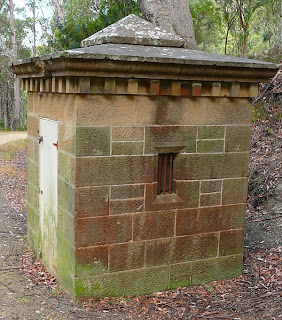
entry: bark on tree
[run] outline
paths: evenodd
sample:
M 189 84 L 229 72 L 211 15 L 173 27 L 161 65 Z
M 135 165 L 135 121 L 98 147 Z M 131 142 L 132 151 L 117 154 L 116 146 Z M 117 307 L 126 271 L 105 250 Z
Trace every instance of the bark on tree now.
M 36 56 L 36 5 L 35 0 L 33 0 L 32 3 L 32 10 L 33 18 L 32 25 L 33 41 L 33 56 Z
M 185 47 L 191 49 L 197 49 L 197 47 L 191 14 L 190 13 L 188 0 L 140 0 L 140 4 L 142 12 L 145 18 L 149 21 L 153 23 L 163 29 L 178 35 L 187 41 Z
M 16 36 L 15 25 L 14 8 L 14 4 L 13 0 L 9 0 L 9 5 L 10 25 L 11 36 L 12 48 L 12 61 L 14 61 L 18 59 L 17 47 Z M 19 125 L 20 116 L 20 83 L 18 78 L 14 75 L 14 113 L 13 118 L 15 122 Z

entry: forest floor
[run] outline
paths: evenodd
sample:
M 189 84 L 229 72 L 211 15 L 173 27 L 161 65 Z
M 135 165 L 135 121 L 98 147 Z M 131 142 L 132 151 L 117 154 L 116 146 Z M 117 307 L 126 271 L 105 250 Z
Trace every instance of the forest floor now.
M 281 229 L 282 223 L 280 195 L 281 198 L 281 183 L 277 185 L 271 198 L 266 205 L 255 211 L 247 211 L 244 259 L 244 267 L 242 275 L 234 279 L 225 280 L 163 292 L 159 292 L 144 296 L 120 298 L 89 299 L 80 303 L 75 302 L 61 289 L 56 281 L 44 268 L 38 261 L 34 260 L 27 243 L 27 220 L 26 213 L 27 209 L 26 152 L 26 139 L 0 146 L 0 319 L 7 320 L 17 319 L 24 320 L 46 319 L 50 320 L 85 319 L 231 319 L 270 319 L 275 320 L 282 319 L 281 298 L 282 287 L 281 274 L 282 267 L 281 262 Z
M 1 145 L 15 141 L 28 138 L 27 137 L 27 132 L 23 131 L 12 132 L 6 131 L 5 132 L 3 131 L 1 132 L 0 130 L 0 145 Z

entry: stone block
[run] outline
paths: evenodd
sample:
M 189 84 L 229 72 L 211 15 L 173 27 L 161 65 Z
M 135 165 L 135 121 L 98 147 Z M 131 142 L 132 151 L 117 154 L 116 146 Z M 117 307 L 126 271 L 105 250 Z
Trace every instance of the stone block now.
M 190 261 L 203 259 L 215 257 L 217 255 L 218 247 L 218 233 L 208 233 L 210 234 L 194 235 L 183 237 L 179 237 L 175 238 L 175 246 L 173 252 L 171 252 L 172 256 L 171 257 L 171 262 L 174 263 Z
M 176 180 L 175 182 L 176 186 L 176 194 L 184 201 L 183 206 L 192 208 L 193 207 L 198 207 L 199 203 L 199 185 L 200 185 L 199 181 L 180 181 Z
M 75 155 L 75 147 L 76 149 L 75 140 L 75 127 L 66 123 L 62 122 L 59 122 L 58 142 L 58 147 L 62 150 L 73 155 Z
M 140 198 L 142 199 L 128 199 L 116 200 L 112 200 L 110 203 L 110 213 L 111 215 L 129 213 L 140 212 L 144 211 L 144 198 Z
M 137 96 L 136 99 L 136 121 L 138 125 L 195 125 L 204 124 L 205 114 L 205 110 L 206 106 L 201 103 L 201 99 L 206 99 L 204 98 L 190 98 L 171 96 L 158 96 L 154 97 L 144 96 Z
M 200 139 L 223 139 L 224 137 L 225 127 L 223 126 L 199 126 L 198 129 L 198 134 L 197 138 Z
M 33 147 L 34 141 L 32 137 L 30 136 L 28 136 L 27 141 L 27 155 L 28 159 L 32 160 L 33 162 L 34 160 L 34 150 L 33 150 L 34 148 Z
M 174 176 L 176 180 L 182 180 L 186 179 L 189 180 L 216 179 L 238 177 L 243 177 L 247 176 L 248 170 L 249 158 L 249 154 L 245 153 L 229 153 L 225 154 L 196 154 L 198 155 L 190 154 L 181 154 L 176 156 L 174 162 Z
M 220 228 L 221 208 L 220 206 L 214 206 L 216 207 L 204 208 L 200 208 L 199 211 L 198 225 L 197 227 L 198 233 L 202 233 L 215 232 L 219 230 Z
M 74 246 L 75 236 L 75 220 L 74 216 L 70 213 L 66 212 L 60 208 L 58 208 L 57 219 L 57 234 L 64 238 L 70 245 Z
M 156 154 L 157 152 L 155 147 L 166 146 L 183 146 L 182 152 L 192 153 L 196 151 L 196 136 L 197 126 L 152 126 L 145 128 L 145 154 Z
M 110 155 L 110 127 L 105 127 L 99 126 L 101 127 L 76 127 L 76 156 L 80 157 L 87 156 L 103 156 Z
M 30 160 L 28 160 L 27 163 L 27 167 L 28 181 L 31 183 L 35 186 L 39 186 L 39 168 L 37 164 Z
M 27 97 L 27 107 L 28 113 L 32 113 L 33 111 L 33 103 L 34 105 L 33 100 L 33 94 L 32 92 L 28 92 Z
M 224 141 L 222 140 L 198 140 L 197 143 L 197 152 L 200 153 L 217 153 L 224 152 Z
M 221 203 L 221 193 L 212 193 L 208 194 L 201 194 L 200 197 L 200 207 L 204 207 L 220 205 Z
M 169 283 L 169 274 L 167 266 L 160 266 L 162 267 L 149 268 L 118 272 L 106 275 L 105 275 L 104 280 L 105 296 L 120 296 L 137 295 L 149 293 L 162 290 L 167 290 Z
M 117 216 L 110 216 L 90 218 L 76 218 L 76 243 L 77 247 L 83 247 L 94 246 L 117 243 L 121 243 L 130 241 L 132 237 L 132 217 L 129 215 L 121 215 Z
M 184 209 L 180 210 L 177 210 L 176 217 L 176 236 L 181 236 L 194 234 L 198 233 L 197 227 L 198 213 L 198 209 Z
M 231 278 L 239 276 L 242 272 L 242 255 L 233 255 L 235 256 L 223 257 L 215 258 L 206 260 L 196 261 L 192 263 L 192 283 L 193 285 L 197 284 L 201 284 L 207 282 L 215 281 L 217 280 Z
M 134 79 L 130 79 L 128 80 L 127 93 L 130 94 L 138 94 L 138 80 Z
M 186 262 L 188 263 L 182 263 L 170 265 L 170 289 L 177 289 L 178 287 L 182 287 L 191 285 L 192 267 L 192 263 L 190 262 Z
M 144 263 L 145 243 L 143 242 L 133 242 L 129 243 L 113 245 L 110 245 L 109 250 L 109 271 L 112 272 L 140 268 L 144 267 Z
M 127 79 L 115 79 L 115 94 L 126 94 L 127 92 L 127 87 L 128 83 Z
M 39 118 L 35 116 L 28 115 L 27 124 L 27 130 L 28 136 L 30 136 L 37 139 L 39 134 Z
M 76 188 L 71 185 L 69 185 L 66 181 L 59 178 L 58 179 L 58 206 L 67 212 L 73 215 L 74 217 L 75 209 L 75 189 Z
M 27 215 L 28 223 L 28 228 L 30 228 L 35 231 L 37 235 L 40 229 L 40 221 L 39 212 L 33 208 L 29 203 L 28 205 Z
M 76 189 L 76 195 L 75 199 L 76 203 L 76 217 L 87 217 L 104 216 L 109 215 L 109 186 L 102 186 L 98 187 L 80 188 Z
M 90 91 L 90 78 L 88 77 L 80 77 L 78 83 L 78 93 L 89 93 Z
M 55 267 L 52 273 L 58 280 L 61 286 L 70 292 L 74 292 L 74 285 L 75 263 L 75 251 L 74 247 L 70 244 L 62 237 L 58 235 L 57 240 L 57 251 L 56 258 L 54 262 Z
M 135 184 L 137 185 L 121 185 L 111 186 L 111 199 L 124 199 L 137 198 L 144 197 L 144 185 L 140 184 Z
M 62 152 L 61 153 L 59 149 L 58 156 L 58 175 L 61 179 L 66 181 L 67 183 L 71 185 L 75 185 L 76 175 L 76 160 L 77 159 L 72 156 Z
M 101 274 L 108 273 L 108 246 L 92 246 L 90 247 L 78 248 L 75 250 L 76 262 L 76 277 L 89 277 Z
M 140 141 L 144 140 L 144 127 L 112 127 L 112 141 Z
M 244 228 L 245 220 L 246 209 L 246 205 L 244 204 L 240 204 L 238 205 L 234 205 L 222 206 L 221 226 L 220 229 L 235 229 Z
M 226 129 L 226 140 L 225 151 L 228 152 L 238 152 L 249 151 L 250 149 L 251 130 L 251 126 L 227 126 Z
M 104 296 L 104 291 L 105 293 L 104 286 L 104 276 L 102 275 L 97 275 L 97 276 L 89 278 L 80 278 L 76 277 L 74 281 L 75 281 L 75 296 L 76 300 L 87 297 L 100 297 Z
M 222 180 L 202 180 L 201 183 L 201 193 L 208 193 L 217 192 L 221 192 L 222 184 Z
M 244 229 L 240 229 L 236 230 L 224 231 L 220 232 L 219 253 L 220 256 L 232 255 L 237 254 L 241 254 L 243 253 L 244 245 Z
M 205 120 L 205 124 L 208 125 L 236 124 L 251 124 L 251 116 L 252 112 L 251 103 L 251 99 L 247 98 L 233 98 L 233 99 L 222 97 L 220 98 L 205 98 L 206 100 L 204 101 L 206 109 Z
M 113 78 L 107 78 L 106 80 L 105 78 L 105 83 L 104 92 L 107 93 L 111 94 L 115 94 L 116 90 L 116 80 Z
M 171 211 L 157 211 L 159 212 L 140 213 L 133 215 L 133 240 L 144 240 L 161 238 L 172 237 L 174 234 L 175 212 Z
M 144 143 L 142 142 L 112 142 L 112 155 L 143 155 L 143 149 Z
M 146 260 L 146 266 L 156 266 L 170 264 L 171 260 L 172 253 L 174 252 L 175 248 L 175 238 L 170 238 L 168 239 L 160 239 L 149 241 L 146 242 L 146 254 L 145 252 Z
M 39 164 L 39 145 L 37 140 L 33 142 L 33 159 L 36 164 Z
M 78 126 L 86 126 L 113 125 L 135 125 L 135 96 L 111 95 L 78 95 L 76 98 L 76 120 Z
M 80 158 L 77 159 L 77 186 L 86 186 L 106 184 L 121 184 L 144 183 L 152 182 L 157 180 L 156 176 L 157 172 L 156 171 L 157 157 L 151 156 L 117 156 L 113 157 Z
M 222 202 L 224 204 L 246 203 L 247 196 L 248 190 L 248 179 L 246 178 L 237 178 L 233 179 L 229 179 L 223 180 Z
M 66 98 L 64 94 L 38 93 L 34 93 L 34 112 L 43 117 L 46 117 L 50 119 L 57 120 L 64 120 L 65 118 L 65 109 L 69 102 Z
M 200 83 L 193 83 L 192 86 L 192 96 L 197 96 L 195 97 L 201 96 L 202 90 L 202 84 Z

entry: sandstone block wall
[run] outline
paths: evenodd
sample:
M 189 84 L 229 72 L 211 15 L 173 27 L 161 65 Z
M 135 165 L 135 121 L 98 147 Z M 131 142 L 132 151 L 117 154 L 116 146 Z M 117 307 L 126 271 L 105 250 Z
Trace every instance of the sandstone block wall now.
M 115 296 L 140 294 L 236 276 L 241 274 L 244 233 L 245 204 L 246 200 L 251 116 L 250 90 L 254 92 L 254 86 L 245 84 L 235 90 L 233 84 L 219 83 L 189 84 L 153 81 L 89 79 L 79 80 L 65 78 L 53 81 L 53 87 L 42 84 L 42 91 L 29 88 L 28 132 L 29 136 L 29 201 L 29 240 L 37 251 L 43 236 L 38 233 L 38 131 L 39 115 L 59 121 L 58 217 L 58 261 L 54 261 L 57 276 L 65 286 L 77 298 L 88 296 Z M 173 166 L 173 194 L 157 195 L 158 163 L 158 147 L 172 148 L 181 145 L 181 151 L 176 154 Z

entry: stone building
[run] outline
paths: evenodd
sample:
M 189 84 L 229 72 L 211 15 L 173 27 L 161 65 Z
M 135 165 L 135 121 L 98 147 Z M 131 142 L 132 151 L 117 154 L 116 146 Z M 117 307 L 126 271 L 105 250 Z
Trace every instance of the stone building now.
M 251 98 L 257 95 L 258 83 L 266 81 L 276 73 L 276 66 L 270 63 L 183 49 L 183 39 L 170 34 L 135 16 L 131 15 L 82 41 L 82 48 L 14 62 L 11 68 L 22 80 L 24 90 L 28 91 L 28 237 L 31 245 L 46 267 L 74 297 L 135 295 L 237 276 L 241 273 L 243 248 L 251 117 Z

